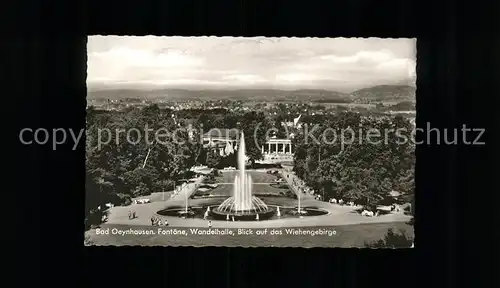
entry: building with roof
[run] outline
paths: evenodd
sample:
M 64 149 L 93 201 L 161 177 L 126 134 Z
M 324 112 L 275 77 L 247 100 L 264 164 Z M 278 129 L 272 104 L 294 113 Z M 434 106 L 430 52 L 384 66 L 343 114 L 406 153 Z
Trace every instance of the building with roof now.
M 222 156 L 226 156 L 231 154 L 238 150 L 238 144 L 240 132 L 238 129 L 230 129 L 214 128 L 203 135 L 203 148 L 210 148 L 214 153 L 218 153 Z M 291 139 L 278 139 L 275 137 L 271 137 L 261 148 L 261 152 L 266 159 L 269 156 L 275 156 L 280 155 L 293 156 L 293 148 Z
M 237 150 L 237 145 L 240 133 L 238 129 L 232 129 L 214 128 L 209 131 L 203 135 L 203 148 L 210 148 L 214 153 L 218 153 L 222 156 L 226 156 L 233 153 Z

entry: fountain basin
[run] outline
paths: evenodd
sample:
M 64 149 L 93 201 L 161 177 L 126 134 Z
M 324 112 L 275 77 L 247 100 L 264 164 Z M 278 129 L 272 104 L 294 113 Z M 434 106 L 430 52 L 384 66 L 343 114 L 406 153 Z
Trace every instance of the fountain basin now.
M 185 208 L 172 208 L 170 209 L 165 209 L 157 212 L 158 215 L 165 216 L 175 217 L 186 218 L 193 218 L 197 215 L 196 214 L 191 208 L 186 211 Z
M 227 220 L 227 216 L 229 215 L 229 220 L 232 221 L 233 216 L 235 221 L 257 221 L 267 220 L 273 217 L 276 211 L 268 207 L 266 210 L 257 211 L 253 210 L 233 211 L 234 210 L 221 211 L 215 208 L 211 213 L 211 217 L 215 220 Z M 259 217 L 258 220 L 256 218 L 258 213 Z
M 228 214 L 231 221 L 233 217 L 237 220 L 245 221 L 260 220 L 264 220 L 268 219 L 274 215 L 275 211 L 267 206 L 260 198 L 253 196 L 249 198 L 246 205 L 247 209 L 239 209 L 242 205 L 238 205 L 236 197 L 230 197 L 221 203 L 217 208 L 212 210 L 211 212 L 215 219 L 220 219 L 222 218 L 227 220 Z
M 237 201 L 235 197 L 230 197 L 221 203 L 217 209 L 215 209 L 221 212 L 241 212 L 242 214 L 249 213 L 253 211 L 257 213 L 264 212 L 268 210 L 269 209 L 267 205 L 260 198 L 253 196 L 252 195 L 246 209 L 239 209 L 240 206 L 237 205 Z
M 203 205 L 189 208 L 189 215 L 184 215 L 184 208 L 176 207 L 163 209 L 157 212 L 158 215 L 171 217 L 182 218 L 185 216 L 190 219 L 203 219 L 208 206 L 211 210 L 207 219 L 207 220 L 220 221 L 227 221 L 227 215 L 229 215 L 229 221 L 232 221 L 233 215 L 235 221 L 257 221 L 256 215 L 259 214 L 259 221 L 271 221 L 279 219 L 283 220 L 286 219 L 291 220 L 302 217 L 310 217 L 327 215 L 328 211 L 321 208 L 313 207 L 301 207 L 301 213 L 297 214 L 297 207 L 288 207 L 280 206 L 280 216 L 277 215 L 277 206 L 271 205 L 265 210 L 261 210 L 258 214 L 255 210 L 245 211 L 218 211 L 219 205 L 210 204 L 208 205 Z
M 246 173 L 245 168 L 245 158 L 246 160 L 244 134 L 241 132 L 240 142 L 238 149 L 238 174 L 234 177 L 233 196 L 226 199 L 218 206 L 207 205 L 203 207 L 191 207 L 193 212 L 187 211 L 184 214 L 182 209 L 176 208 L 165 209 L 157 212 L 159 215 L 180 217 L 187 218 L 191 217 L 196 218 L 201 218 L 206 220 L 245 221 L 257 221 L 274 219 L 293 218 L 303 218 L 303 216 L 317 216 L 326 214 L 329 212 L 311 207 L 301 207 L 300 211 L 284 207 L 278 211 L 269 207 L 266 203 L 259 198 L 253 195 L 253 181 L 251 175 Z M 187 198 L 185 206 L 188 207 Z
M 320 208 L 312 207 L 301 207 L 300 211 L 299 213 L 298 207 L 294 207 L 294 208 L 287 211 L 287 214 L 294 216 L 319 216 L 328 214 L 328 211 L 325 210 Z

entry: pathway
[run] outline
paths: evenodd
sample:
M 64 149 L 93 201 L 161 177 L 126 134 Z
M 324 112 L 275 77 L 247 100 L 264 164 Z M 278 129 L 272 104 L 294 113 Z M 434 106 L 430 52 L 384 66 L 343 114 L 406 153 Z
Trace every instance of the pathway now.
M 280 170 L 281 174 L 283 178 L 288 184 L 292 191 L 302 200 L 314 200 L 318 201 L 314 198 L 314 195 L 307 193 L 302 193 L 300 188 L 296 186 L 293 185 L 294 180 L 295 178 L 296 183 L 299 183 L 300 179 L 296 176 L 294 172 L 290 172 L 285 170 Z
M 167 202 L 176 202 L 185 204 L 186 193 L 189 198 L 195 190 L 196 186 L 203 181 L 204 177 L 198 177 L 193 183 L 189 183 L 183 187 L 180 191 L 175 191 L 169 199 L 165 199 L 164 201 L 158 197 L 154 197 L 156 201 L 144 204 L 132 204 L 128 206 L 116 206 L 109 209 L 108 218 L 107 223 L 112 224 L 141 225 L 149 225 L 151 224 L 150 220 L 151 216 L 156 214 L 157 211 L 165 208 Z M 130 220 L 128 216 L 129 211 L 135 211 L 137 218 Z M 144 196 L 143 198 L 149 198 L 149 196 Z M 156 193 L 159 197 L 160 193 Z
M 357 213 L 343 213 L 337 211 L 329 215 L 317 216 L 309 216 L 302 218 L 289 219 L 291 218 L 262 221 L 212 221 L 212 228 L 274 228 L 297 227 L 337 226 L 353 225 L 357 224 L 378 223 L 403 222 L 409 221 L 411 217 L 400 214 L 389 214 L 376 217 L 364 217 Z M 176 217 L 157 216 L 163 219 L 168 219 L 169 228 L 182 227 L 190 227 L 206 228 L 208 224 L 208 220 L 198 219 L 184 219 Z M 101 225 L 104 229 L 107 225 L 111 227 L 115 224 L 121 224 L 133 226 L 151 226 L 150 218 L 151 214 L 148 216 L 132 220 L 130 220 L 126 217 L 121 221 L 114 220 Z M 161 209 L 162 207 L 157 208 Z
M 170 200 L 178 200 L 182 199 L 183 201 L 186 197 L 186 193 L 188 198 L 192 195 L 191 194 L 195 192 L 197 185 L 201 184 L 204 178 L 205 177 L 201 176 L 197 178 L 196 178 L 194 182 L 185 184 L 180 191 L 176 192 L 171 196 Z
M 298 188 L 291 183 L 292 179 L 298 179 L 293 173 L 287 172 L 283 172 L 286 180 L 294 192 L 301 195 L 301 205 L 320 207 L 329 211 L 330 215 L 316 216 L 310 216 L 299 219 L 282 219 L 263 221 L 239 222 L 213 221 L 213 228 L 262 228 L 328 226 L 332 226 L 349 225 L 367 223 L 376 223 L 409 221 L 412 217 L 401 214 L 389 214 L 376 217 L 365 217 L 353 211 L 356 207 L 336 205 L 321 201 L 315 200 L 313 195 L 298 192 Z M 186 192 L 188 197 L 195 191 L 196 185 L 201 183 L 204 178 L 198 178 L 194 183 L 190 183 L 166 201 L 161 201 L 144 204 L 134 204 L 124 207 L 115 207 L 111 208 L 107 223 L 101 225 L 104 227 L 118 224 L 134 226 L 151 226 L 150 219 L 152 215 L 168 220 L 170 227 L 207 227 L 207 221 L 202 219 L 183 219 L 175 217 L 160 216 L 155 213 L 164 208 L 167 203 L 177 205 L 182 207 L 185 204 Z M 128 211 L 135 211 L 138 218 L 131 220 L 128 219 Z M 285 177 L 290 173 L 290 178 Z

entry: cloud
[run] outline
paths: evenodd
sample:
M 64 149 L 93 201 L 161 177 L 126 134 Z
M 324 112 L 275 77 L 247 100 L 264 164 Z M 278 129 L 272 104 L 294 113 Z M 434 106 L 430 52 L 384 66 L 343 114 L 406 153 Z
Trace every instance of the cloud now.
M 222 79 L 225 80 L 234 81 L 237 83 L 246 84 L 263 83 L 267 82 L 267 79 L 261 76 L 253 74 L 234 74 L 236 75 L 231 75 L 223 76 Z
M 378 64 L 376 68 L 383 73 L 392 74 L 392 75 L 396 74 L 398 77 L 401 72 L 401 77 L 406 77 L 410 78 L 416 76 L 416 62 L 411 59 L 392 59 Z M 407 73 L 406 75 L 403 73 Z
M 286 82 L 311 82 L 316 80 L 320 80 L 323 78 L 319 78 L 317 75 L 304 73 L 285 73 L 283 74 L 278 74 L 276 77 L 276 81 L 281 83 Z
M 88 52 L 88 85 L 105 84 L 139 84 L 173 86 L 204 85 L 226 87 L 224 86 L 295 88 L 305 87 L 338 90 L 350 90 L 369 85 L 396 83 L 415 80 L 415 41 L 410 39 L 344 38 L 284 38 L 180 37 L 95 37 L 89 37 Z
M 89 80 L 98 81 L 97 79 L 109 79 L 109 81 L 122 81 L 151 80 L 152 83 L 156 80 L 169 80 L 163 77 L 170 77 L 176 78 L 181 77 L 196 71 L 197 67 L 203 67 L 203 59 L 184 54 L 180 51 L 173 50 L 163 53 L 155 53 L 151 51 L 121 47 L 114 47 L 107 51 L 103 52 L 97 52 L 89 54 Z

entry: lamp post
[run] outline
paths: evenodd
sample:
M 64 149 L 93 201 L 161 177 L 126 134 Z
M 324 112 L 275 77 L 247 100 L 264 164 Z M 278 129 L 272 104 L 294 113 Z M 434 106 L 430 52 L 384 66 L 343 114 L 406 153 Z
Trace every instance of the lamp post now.
M 188 194 L 186 189 L 185 194 L 185 212 L 187 216 L 188 208 Z
M 298 201 L 298 212 L 300 217 L 301 209 L 301 205 L 299 204 L 301 204 L 300 200 L 300 196 L 302 195 L 299 195 L 303 192 L 299 191 L 298 195 L 297 193 Z
M 176 186 L 176 182 L 177 181 L 173 180 L 173 192 L 175 195 Z M 165 201 L 165 192 L 164 190 L 166 189 L 163 189 L 162 196 L 162 200 Z

